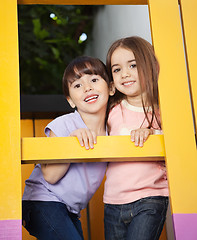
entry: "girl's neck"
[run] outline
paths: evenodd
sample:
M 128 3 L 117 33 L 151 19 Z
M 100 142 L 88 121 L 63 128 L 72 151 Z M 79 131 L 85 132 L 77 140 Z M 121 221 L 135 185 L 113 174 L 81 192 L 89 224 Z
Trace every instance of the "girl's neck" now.
M 137 107 L 143 107 L 142 100 L 142 96 L 144 100 L 145 107 L 149 106 L 146 102 L 146 96 L 144 92 L 141 97 L 141 95 L 135 96 L 130 97 L 132 96 L 126 96 L 126 99 L 129 104 Z
M 100 113 L 96 114 L 86 113 L 87 114 L 80 113 L 81 116 L 88 129 L 90 129 L 90 130 L 95 132 L 97 136 L 106 135 L 105 117 L 105 113 L 101 114 Z

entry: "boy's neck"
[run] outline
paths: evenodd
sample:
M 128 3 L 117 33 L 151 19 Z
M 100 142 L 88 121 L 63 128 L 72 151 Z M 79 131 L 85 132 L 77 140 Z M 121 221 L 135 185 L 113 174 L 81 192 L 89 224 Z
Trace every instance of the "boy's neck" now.
M 105 118 L 105 113 L 101 114 L 100 113 L 98 114 L 93 113 L 95 114 L 88 113 L 90 114 L 85 113 L 87 114 L 80 113 L 81 116 L 88 129 L 89 129 L 95 132 L 97 136 L 106 135 L 106 131 Z

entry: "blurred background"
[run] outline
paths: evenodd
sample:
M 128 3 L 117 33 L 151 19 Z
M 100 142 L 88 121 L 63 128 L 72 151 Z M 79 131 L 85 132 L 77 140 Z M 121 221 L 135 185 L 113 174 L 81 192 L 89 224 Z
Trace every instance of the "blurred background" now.
M 108 48 L 116 39 L 128 36 L 135 35 L 141 36 L 151 42 L 151 36 L 148 9 L 148 5 L 80 5 L 69 6 L 61 5 L 18 5 L 19 48 L 20 64 L 20 74 L 21 94 L 62 94 L 62 86 L 61 81 L 64 70 L 67 64 L 74 58 L 80 55 L 87 55 L 100 58 L 104 63 Z

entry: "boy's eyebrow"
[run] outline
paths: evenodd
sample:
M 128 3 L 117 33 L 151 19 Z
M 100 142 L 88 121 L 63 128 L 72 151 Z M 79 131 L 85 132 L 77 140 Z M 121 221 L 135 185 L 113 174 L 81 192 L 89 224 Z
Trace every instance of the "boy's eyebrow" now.
M 128 60 L 128 64 L 129 63 L 136 61 L 135 59 L 130 59 L 132 60 Z M 116 66 L 119 66 L 119 64 L 114 64 L 110 67 L 112 68 Z

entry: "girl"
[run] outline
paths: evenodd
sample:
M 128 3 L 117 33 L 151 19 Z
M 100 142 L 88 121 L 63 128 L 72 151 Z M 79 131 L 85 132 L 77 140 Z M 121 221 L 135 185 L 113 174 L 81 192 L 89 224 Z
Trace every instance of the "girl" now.
M 164 164 L 160 162 L 125 162 L 115 163 L 109 163 L 107 170 L 104 195 L 105 211 L 105 234 L 106 240 L 152 240 L 159 239 L 165 221 L 168 202 L 168 186 Z M 159 72 L 159 64 L 156 58 L 151 44 L 139 37 L 127 37 L 119 40 L 112 44 L 107 55 L 107 68 L 116 90 L 114 97 L 113 95 L 112 109 L 109 115 L 108 123 L 110 128 L 110 135 L 126 135 L 131 134 L 131 140 L 134 141 L 136 146 L 142 146 L 150 134 L 153 134 L 161 128 L 158 101 L 158 86 L 157 84 Z
M 69 240 L 79 240 L 83 239 L 82 229 L 79 218 L 80 210 L 86 207 L 87 204 L 101 183 L 105 173 L 106 167 L 106 163 L 74 163 L 66 164 L 37 164 L 30 177 L 27 181 L 23 197 L 23 224 L 30 234 L 36 237 L 40 240 L 52 240 L 56 239 Z M 105 66 L 100 60 L 89 57 L 79 57 L 72 61 L 67 67 L 64 73 L 63 80 L 63 88 L 65 95 L 71 106 L 78 109 L 74 112 L 57 118 L 46 126 L 45 130 L 46 136 L 55 137 L 77 136 L 81 144 L 87 148 L 93 148 L 97 135 L 106 135 L 105 119 L 109 94 L 109 81 Z

